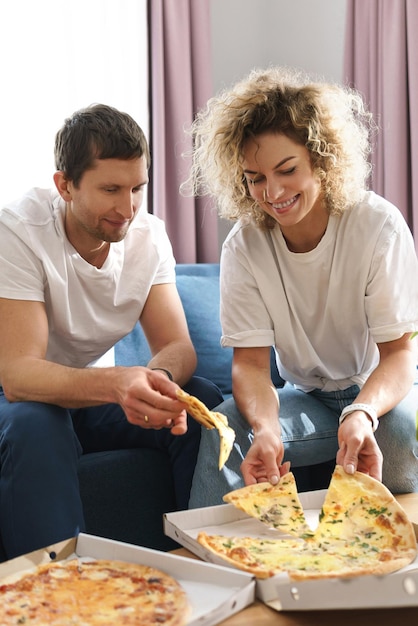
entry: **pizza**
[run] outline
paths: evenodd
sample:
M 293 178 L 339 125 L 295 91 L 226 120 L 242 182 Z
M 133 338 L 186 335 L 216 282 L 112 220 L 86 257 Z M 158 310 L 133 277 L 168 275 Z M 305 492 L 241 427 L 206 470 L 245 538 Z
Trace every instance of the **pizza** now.
M 244 487 L 223 497 L 226 501 L 279 531 L 277 538 L 243 537 L 228 537 L 224 535 L 209 535 L 203 532 L 198 534 L 198 542 L 227 562 L 260 578 L 265 578 L 284 572 L 293 580 L 299 580 L 386 574 L 399 570 L 413 561 L 417 555 L 417 546 L 414 528 L 403 509 L 386 487 L 378 481 L 360 472 L 348 475 L 341 466 L 336 466 L 320 514 L 317 527 L 312 529 L 308 526 L 299 500 L 295 495 L 296 488 L 293 475 L 285 474 L 274 488 L 268 482 Z M 272 494 L 272 502 L 268 503 L 268 494 Z M 292 538 L 283 537 L 283 531 Z
M 313 533 L 306 521 L 302 505 L 300 501 L 295 480 L 293 473 L 287 472 L 276 485 L 266 482 L 250 485 L 228 493 L 222 498 L 225 502 L 233 504 L 237 508 L 258 519 L 269 526 L 291 535 L 298 537 Z
M 380 560 L 373 549 L 364 547 L 358 552 L 351 550 L 348 546 L 335 549 L 310 542 L 295 539 L 291 540 L 284 540 L 265 539 L 250 537 L 229 537 L 199 533 L 199 542 L 208 549 L 220 556 L 229 563 L 261 579 L 267 578 L 285 572 L 291 580 L 300 581 L 311 579 L 338 578 L 345 578 L 369 574 L 380 575 L 387 574 L 402 568 L 410 562 L 412 558 L 405 558 L 405 555 L 396 552 Z
M 203 402 L 181 389 L 177 389 L 176 393 L 178 398 L 187 405 L 187 410 L 190 415 L 203 426 L 208 429 L 216 428 L 219 432 L 220 440 L 219 469 L 221 470 L 228 458 L 231 452 L 235 438 L 235 433 L 233 429 L 229 427 L 227 417 L 221 413 L 210 411 Z
M 177 581 L 167 574 L 152 567 L 114 560 L 84 560 L 75 558 L 67 560 L 42 564 L 15 579 L 0 581 L 0 622 L 2 626 L 26 624 L 48 626 L 74 626 L 147 625 L 183 626 L 190 618 L 190 606 L 186 593 Z

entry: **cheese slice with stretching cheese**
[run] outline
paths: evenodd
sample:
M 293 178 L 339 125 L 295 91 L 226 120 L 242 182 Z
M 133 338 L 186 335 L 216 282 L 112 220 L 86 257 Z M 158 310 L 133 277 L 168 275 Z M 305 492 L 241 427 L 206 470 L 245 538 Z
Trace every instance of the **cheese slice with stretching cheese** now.
M 221 470 L 228 458 L 232 450 L 233 444 L 235 440 L 235 433 L 233 429 L 229 427 L 227 417 L 221 413 L 210 411 L 202 401 L 178 388 L 176 392 L 179 399 L 187 405 L 187 410 L 190 415 L 203 426 L 208 429 L 217 428 L 220 438 L 219 470 Z

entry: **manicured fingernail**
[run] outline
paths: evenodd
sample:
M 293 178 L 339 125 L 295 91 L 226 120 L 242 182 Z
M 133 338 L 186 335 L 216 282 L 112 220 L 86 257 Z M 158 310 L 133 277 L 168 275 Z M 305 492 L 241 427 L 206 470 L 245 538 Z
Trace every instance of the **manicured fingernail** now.
M 353 464 L 347 464 L 345 468 L 346 473 L 350 474 L 354 474 L 355 470 L 355 468 Z

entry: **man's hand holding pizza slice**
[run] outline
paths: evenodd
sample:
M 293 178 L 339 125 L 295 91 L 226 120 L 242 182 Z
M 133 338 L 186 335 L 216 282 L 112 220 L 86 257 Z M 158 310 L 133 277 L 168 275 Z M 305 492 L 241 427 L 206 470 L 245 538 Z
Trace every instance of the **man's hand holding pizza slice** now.
M 217 428 L 220 438 L 220 445 L 219 468 L 221 470 L 228 458 L 232 449 L 235 438 L 235 431 L 229 427 L 226 416 L 220 413 L 211 411 L 197 398 L 180 389 L 176 391 L 178 399 L 185 403 L 187 407 L 187 412 L 197 421 L 203 426 L 208 429 Z

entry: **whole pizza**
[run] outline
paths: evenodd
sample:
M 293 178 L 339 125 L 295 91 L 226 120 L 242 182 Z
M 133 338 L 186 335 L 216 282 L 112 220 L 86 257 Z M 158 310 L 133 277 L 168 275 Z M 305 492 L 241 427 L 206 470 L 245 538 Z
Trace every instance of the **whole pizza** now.
M 370 575 L 385 575 L 403 568 L 417 557 L 417 544 L 413 526 L 399 503 L 383 484 L 369 476 L 359 472 L 349 476 L 341 466 L 336 466 L 320 513 L 317 527 L 312 529 L 307 524 L 292 472 L 284 475 L 277 485 L 262 483 L 251 485 L 226 494 L 224 500 L 278 531 L 276 538 L 211 535 L 204 532 L 199 533 L 198 542 L 228 563 L 248 572 L 259 578 L 267 578 L 285 571 L 292 580 L 299 580 Z
M 152 567 L 114 560 L 84 560 L 76 558 L 39 565 L 34 570 L 20 576 L 15 580 L 0 585 L 0 625 L 5 626 L 13 625 L 48 626 L 83 626 L 152 625 L 181 626 L 187 623 L 190 613 L 189 601 L 184 590 L 178 582 L 166 573 Z

